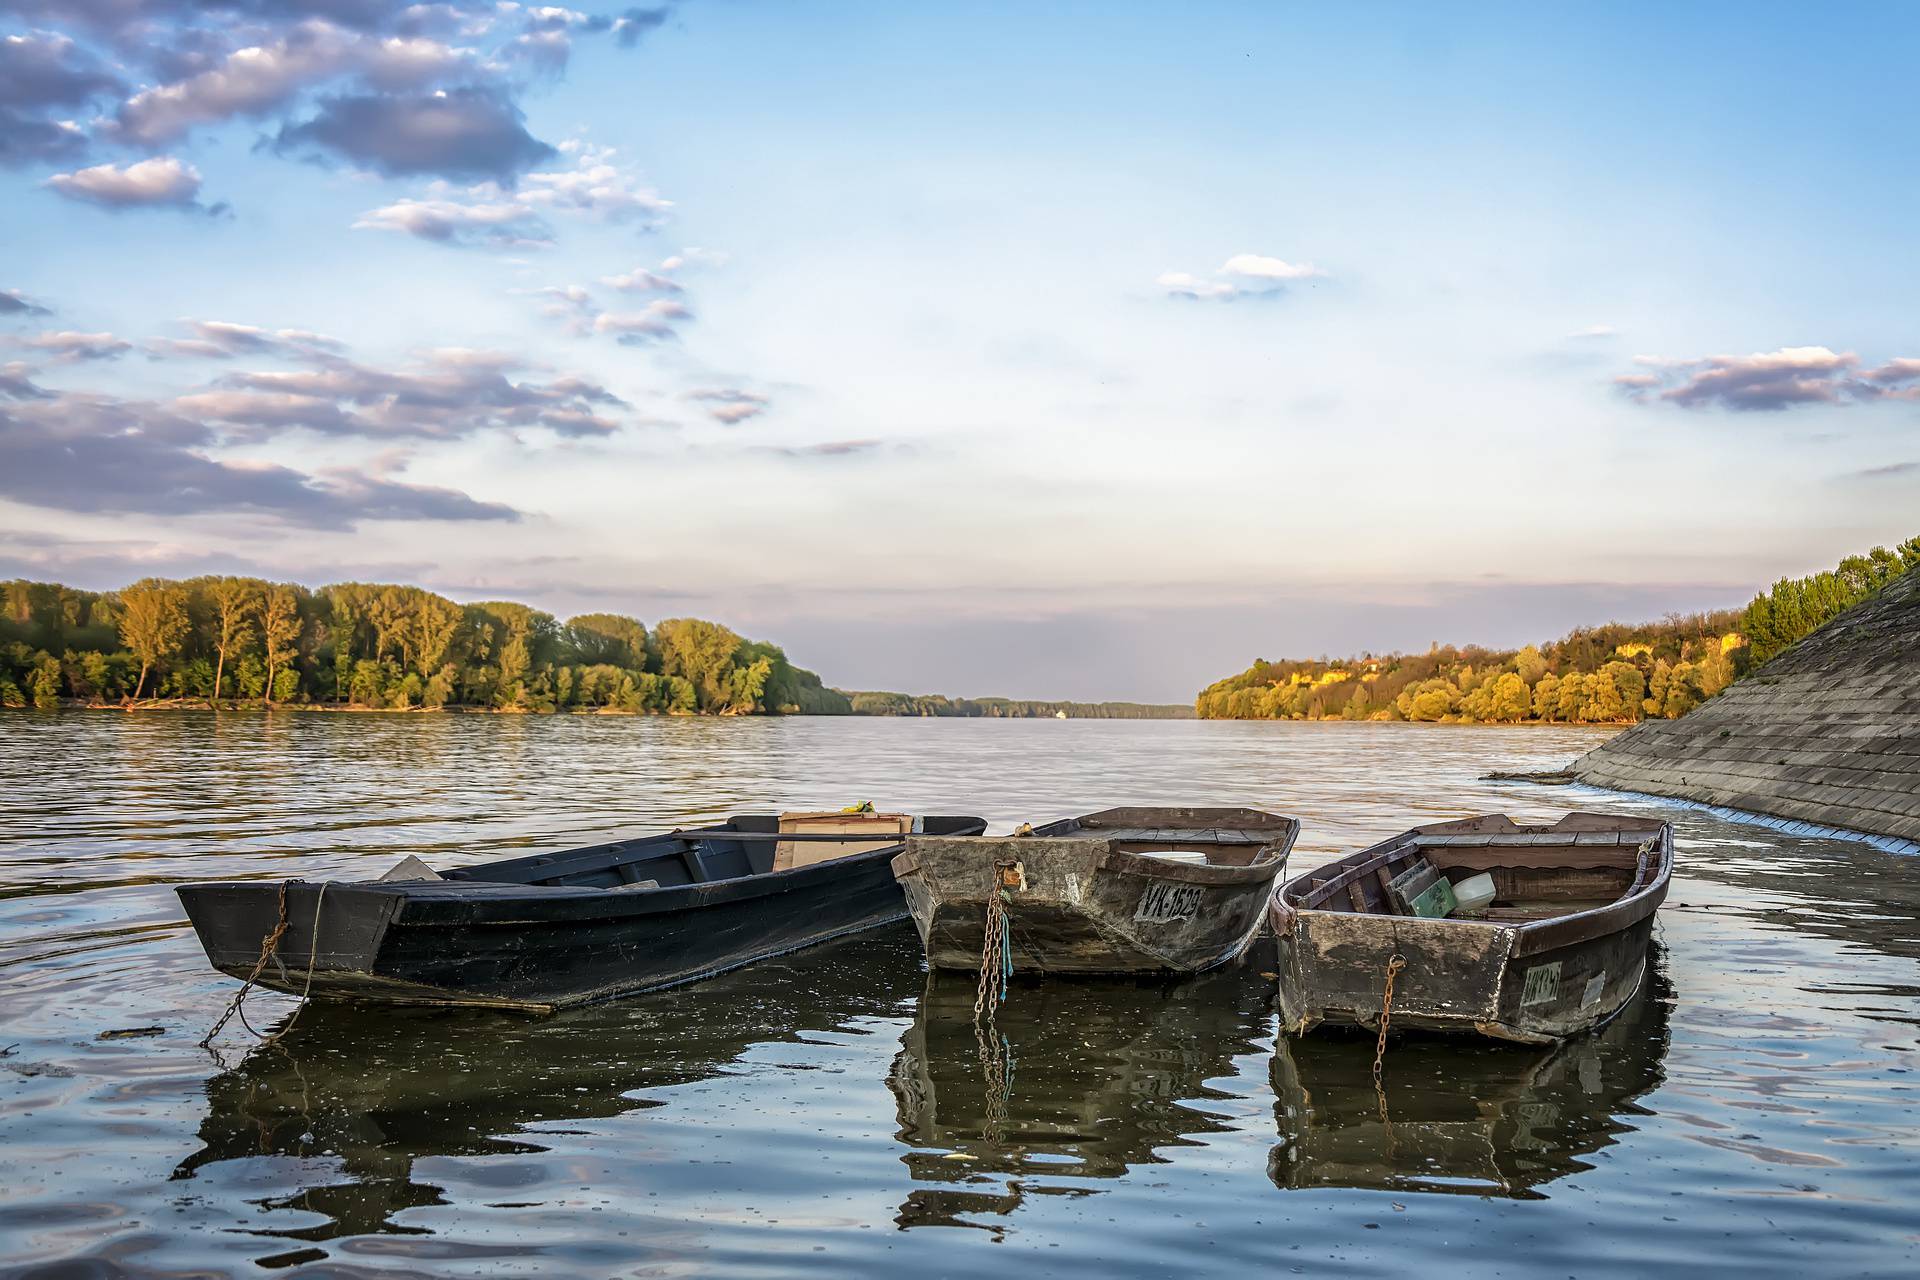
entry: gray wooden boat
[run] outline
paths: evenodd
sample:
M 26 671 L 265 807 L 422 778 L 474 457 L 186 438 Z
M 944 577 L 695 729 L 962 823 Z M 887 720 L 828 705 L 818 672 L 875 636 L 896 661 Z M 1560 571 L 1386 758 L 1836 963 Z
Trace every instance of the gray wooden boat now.
M 1009 921 L 1011 966 L 1020 973 L 1188 974 L 1238 958 L 1261 925 L 1265 905 L 1300 829 L 1297 820 L 1243 808 L 1116 808 L 1000 837 L 911 836 L 892 864 L 933 968 L 977 970 L 981 963 L 989 897 L 999 895 Z
M 1655 913 L 1667 894 L 1673 859 L 1671 826 L 1656 819 L 1574 812 L 1552 826 L 1522 826 L 1499 814 L 1420 827 L 1284 883 L 1271 899 L 1270 917 L 1280 949 L 1279 999 L 1286 1028 L 1297 1035 L 1327 1022 L 1378 1028 L 1389 967 L 1397 957 L 1389 1022 L 1392 1028 L 1464 1033 L 1531 1044 L 1553 1044 L 1604 1023 L 1630 1000 L 1643 980 Z M 1483 873 L 1493 878 L 1493 900 L 1476 916 L 1448 915 L 1454 888 Z

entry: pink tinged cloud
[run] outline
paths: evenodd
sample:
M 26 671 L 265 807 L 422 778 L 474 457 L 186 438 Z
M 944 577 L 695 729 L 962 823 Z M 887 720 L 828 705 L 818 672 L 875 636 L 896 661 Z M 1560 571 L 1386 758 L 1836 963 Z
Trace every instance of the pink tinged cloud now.
M 1862 371 L 1859 355 L 1822 346 L 1799 346 L 1743 355 L 1716 355 L 1693 359 L 1641 355 L 1634 361 L 1647 371 L 1615 377 L 1613 384 L 1639 403 L 1665 402 L 1696 409 L 1714 407 L 1735 411 L 1779 411 L 1806 405 L 1842 406 L 1882 399 L 1920 399 L 1920 358 L 1896 358 L 1872 370 Z
M 419 89 L 476 63 L 474 55 L 425 38 L 383 38 L 344 30 L 320 19 L 300 23 L 279 40 L 235 50 L 216 65 L 191 77 L 138 92 L 122 105 L 110 130 L 119 140 L 153 148 L 176 141 L 195 128 L 237 118 L 261 118 L 284 109 L 302 90 L 341 76 L 355 73 L 383 91 Z
M 62 196 L 114 209 L 145 207 L 195 207 L 202 180 L 197 169 L 173 157 L 155 157 L 122 167 L 108 163 L 52 176 L 43 184 Z
M 738 388 L 702 388 L 687 393 L 687 399 L 705 404 L 710 417 L 724 425 L 737 425 L 760 415 L 766 411 L 771 403 L 765 395 Z

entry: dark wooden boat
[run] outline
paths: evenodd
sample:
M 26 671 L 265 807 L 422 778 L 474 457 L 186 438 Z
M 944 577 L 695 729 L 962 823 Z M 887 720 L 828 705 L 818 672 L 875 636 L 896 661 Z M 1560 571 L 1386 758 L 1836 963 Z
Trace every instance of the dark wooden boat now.
M 1390 1027 L 1468 1033 L 1532 1044 L 1553 1044 L 1602 1024 L 1625 1005 L 1643 981 L 1655 912 L 1666 896 L 1672 867 L 1672 828 L 1659 820 L 1574 812 L 1552 826 L 1520 826 L 1500 814 L 1421 827 L 1297 877 L 1273 894 L 1269 914 L 1280 948 L 1279 1000 L 1286 1028 L 1299 1034 L 1328 1021 L 1378 1028 L 1389 964 L 1397 957 L 1405 962 L 1394 977 Z M 1461 882 L 1483 872 L 1493 877 L 1495 897 L 1478 919 L 1415 915 L 1414 898 L 1424 912 Z
M 933 968 L 979 969 L 990 895 L 1000 895 L 1010 926 L 1010 953 L 1016 973 L 1195 974 L 1239 956 L 1258 929 L 1272 887 L 1300 830 L 1297 820 L 1243 808 L 1116 808 L 1002 837 L 911 836 L 893 864 Z
M 489 1006 L 545 1011 L 684 983 L 904 917 L 907 908 L 888 866 L 910 831 L 959 836 L 984 831 L 985 821 L 971 817 L 912 817 L 869 813 L 736 816 L 719 825 L 435 872 L 411 858 L 380 881 L 258 881 L 185 885 L 177 890 L 213 966 L 242 979 L 255 972 L 265 941 L 283 920 L 286 926 L 257 981 L 276 990 L 328 1000 Z

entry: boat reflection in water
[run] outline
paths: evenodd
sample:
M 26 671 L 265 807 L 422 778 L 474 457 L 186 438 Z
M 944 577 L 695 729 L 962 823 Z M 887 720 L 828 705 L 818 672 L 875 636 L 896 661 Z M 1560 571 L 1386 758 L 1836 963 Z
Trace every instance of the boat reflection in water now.
M 899 1227 L 965 1226 L 1001 1234 L 1028 1195 L 1093 1195 L 1085 1179 L 1119 1179 L 1135 1166 L 1167 1162 L 1166 1149 L 1195 1145 L 1230 1126 L 1207 1103 L 1226 1096 L 1207 1081 L 1234 1075 L 1234 1057 L 1262 1052 L 1273 1030 L 1272 944 L 1261 938 L 1244 959 L 1195 978 L 1176 981 L 1114 977 L 1016 983 L 999 1011 L 987 1053 L 973 1023 L 976 983 L 960 975 L 933 973 L 891 1072 L 905 1164 L 915 1184 L 895 1219 Z
M 415 1176 L 416 1162 L 439 1156 L 524 1157 L 548 1150 L 534 1125 L 608 1118 L 664 1104 L 662 1100 L 630 1095 L 713 1078 L 757 1044 L 801 1042 L 807 1033 L 863 1020 L 894 1017 L 920 981 L 920 955 L 911 930 L 893 929 L 826 945 L 665 994 L 579 1008 L 540 1018 L 477 1011 L 311 1004 L 280 1043 L 258 1049 L 207 1083 L 207 1111 L 197 1134 L 203 1147 L 174 1169 L 174 1180 L 224 1176 L 214 1165 L 265 1156 L 285 1158 L 284 1169 L 326 1181 L 258 1202 L 264 1209 L 297 1211 L 259 1228 L 282 1249 L 369 1234 L 427 1234 L 396 1219 L 411 1208 L 449 1203 L 441 1187 Z M 286 1265 L 325 1255 L 311 1247 L 258 1261 Z
M 1672 992 L 1658 943 L 1649 955 L 1649 980 L 1615 1018 L 1595 1032 L 1547 1051 L 1408 1034 L 1389 1043 L 1379 1092 L 1371 1075 L 1375 1040 L 1363 1035 L 1282 1037 L 1273 1058 L 1272 1079 L 1280 1141 L 1269 1156 L 1269 1177 L 1283 1189 L 1331 1187 L 1544 1198 L 1546 1184 L 1592 1167 L 1586 1157 L 1614 1143 L 1645 1112 L 1636 1102 L 1663 1082 Z

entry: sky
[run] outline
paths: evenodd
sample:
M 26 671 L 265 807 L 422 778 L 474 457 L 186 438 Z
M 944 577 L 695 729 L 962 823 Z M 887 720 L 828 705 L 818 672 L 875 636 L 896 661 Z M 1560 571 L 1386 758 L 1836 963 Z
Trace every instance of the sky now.
M 708 617 L 777 644 L 838 687 L 1025 697 L 1178 701 L 1257 659 L 1544 641 L 1579 625 L 1738 605 L 1772 580 L 1920 533 L 1920 167 L 1914 160 L 1920 8 L 1856 4 L 1815 20 L 1802 5 L 893 5 L 718 0 L 574 9 L 462 0 L 0 0 L 0 572 L 106 590 L 143 576 L 230 572 L 305 582 L 402 580 L 464 600 L 519 599 L 553 611 Z

